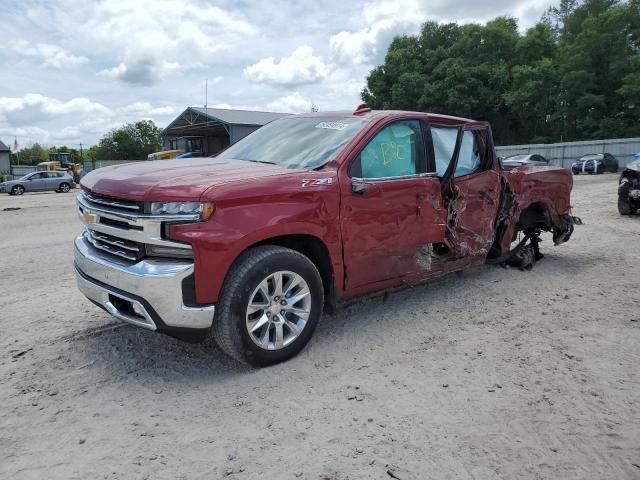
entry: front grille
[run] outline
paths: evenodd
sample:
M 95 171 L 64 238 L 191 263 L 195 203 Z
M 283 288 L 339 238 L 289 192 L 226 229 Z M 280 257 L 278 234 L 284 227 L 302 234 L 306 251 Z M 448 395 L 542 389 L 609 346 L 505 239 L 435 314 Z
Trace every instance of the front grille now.
M 133 201 L 100 196 L 83 191 L 81 195 L 84 201 L 88 206 L 92 206 L 98 208 L 103 208 L 107 207 L 109 210 L 118 211 L 125 213 L 143 213 L 143 206 L 142 202 L 137 202 Z
M 114 236 L 88 229 L 86 229 L 85 238 L 96 248 L 113 255 L 133 261 L 140 260 L 144 255 L 144 250 L 143 245 L 137 242 L 122 239 Z

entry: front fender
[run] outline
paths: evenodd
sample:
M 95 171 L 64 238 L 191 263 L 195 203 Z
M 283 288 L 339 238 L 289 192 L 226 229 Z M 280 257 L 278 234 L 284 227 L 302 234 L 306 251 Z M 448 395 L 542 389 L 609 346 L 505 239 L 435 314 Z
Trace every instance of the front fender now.
M 194 268 L 197 302 L 204 304 L 217 302 L 226 276 L 233 263 L 240 254 L 252 246 L 267 241 L 272 238 L 288 235 L 309 235 L 317 238 L 323 242 L 327 248 L 336 278 L 341 278 L 341 239 L 339 227 L 338 196 L 328 195 L 312 194 L 303 201 L 299 198 L 264 198 L 260 203 L 244 204 L 222 203 L 209 221 L 201 223 L 174 225 L 169 228 L 169 236 L 173 239 L 190 243 L 194 253 Z

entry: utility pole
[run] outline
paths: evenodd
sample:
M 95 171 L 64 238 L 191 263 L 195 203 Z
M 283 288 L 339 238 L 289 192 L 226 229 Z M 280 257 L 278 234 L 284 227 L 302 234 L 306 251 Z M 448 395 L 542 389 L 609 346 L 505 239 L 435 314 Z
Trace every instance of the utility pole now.
M 84 165 L 83 148 L 83 143 L 81 142 L 79 143 L 80 149 L 81 163 L 84 169 Z

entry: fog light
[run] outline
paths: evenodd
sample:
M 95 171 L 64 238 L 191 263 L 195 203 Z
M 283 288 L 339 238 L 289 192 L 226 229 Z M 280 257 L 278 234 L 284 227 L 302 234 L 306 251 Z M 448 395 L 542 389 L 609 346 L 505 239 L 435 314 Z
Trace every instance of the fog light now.
M 134 313 L 143 318 L 146 318 L 144 309 L 136 302 L 132 302 L 132 308 L 134 312 Z
M 193 254 L 191 248 L 169 247 L 151 244 L 145 244 L 145 250 L 147 255 L 152 256 L 175 258 L 184 258 L 193 259 Z

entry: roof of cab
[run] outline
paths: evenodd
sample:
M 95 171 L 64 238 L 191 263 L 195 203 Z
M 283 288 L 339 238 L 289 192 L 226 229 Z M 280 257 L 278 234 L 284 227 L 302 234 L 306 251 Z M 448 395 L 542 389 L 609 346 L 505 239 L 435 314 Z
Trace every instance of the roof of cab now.
M 425 118 L 435 123 L 450 124 L 479 124 L 483 122 L 465 118 L 434 113 L 396 110 L 369 110 L 357 111 L 338 111 L 316 112 L 306 113 L 295 115 L 301 117 L 360 117 L 373 119 L 383 117 L 403 117 L 412 116 L 421 118 Z

